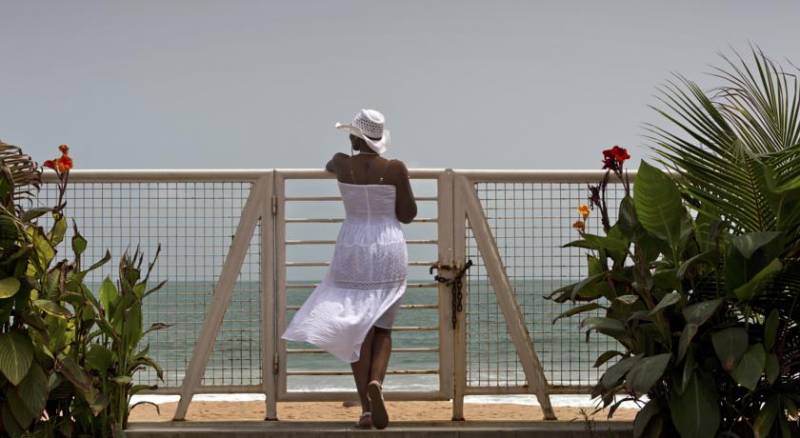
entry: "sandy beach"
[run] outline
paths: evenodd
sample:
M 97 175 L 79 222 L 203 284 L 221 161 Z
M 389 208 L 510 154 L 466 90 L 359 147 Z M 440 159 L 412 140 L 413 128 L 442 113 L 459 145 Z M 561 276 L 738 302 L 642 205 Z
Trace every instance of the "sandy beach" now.
M 360 407 L 346 407 L 340 402 L 278 402 L 278 415 L 281 421 L 355 421 L 360 413 Z M 265 415 L 265 406 L 263 401 L 251 401 L 241 402 L 223 401 L 217 402 L 199 401 L 191 403 L 187 417 L 187 421 L 263 420 Z M 464 410 L 466 420 L 500 421 L 505 420 L 530 421 L 543 420 L 542 411 L 536 406 L 509 404 L 489 404 L 467 403 Z M 389 401 L 387 405 L 392 421 L 449 421 L 451 417 L 451 403 L 446 401 L 427 401 L 393 402 Z M 136 407 L 131 414 L 130 421 L 170 421 L 176 407 L 176 403 L 165 403 L 160 405 L 160 416 L 152 405 L 144 405 Z M 559 421 L 583 421 L 588 417 L 597 421 L 606 421 L 607 413 L 603 411 L 591 416 L 592 408 L 565 407 L 554 407 Z M 631 421 L 636 415 L 636 409 L 618 409 L 611 421 Z

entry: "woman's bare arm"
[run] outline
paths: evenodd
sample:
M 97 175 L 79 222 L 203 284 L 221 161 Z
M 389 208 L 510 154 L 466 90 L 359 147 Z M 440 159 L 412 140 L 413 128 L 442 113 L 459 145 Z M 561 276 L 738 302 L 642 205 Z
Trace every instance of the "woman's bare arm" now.
M 396 160 L 392 160 L 391 164 L 393 168 L 391 173 L 396 176 L 396 180 L 395 185 L 397 189 L 396 206 L 396 216 L 400 222 L 408 224 L 417 216 L 417 207 L 414 195 L 411 187 L 408 170 L 403 162 Z
M 348 155 L 341 152 L 337 152 L 328 162 L 325 167 L 326 171 L 333 173 L 337 173 L 337 162 L 341 161 L 341 159 L 349 157 Z

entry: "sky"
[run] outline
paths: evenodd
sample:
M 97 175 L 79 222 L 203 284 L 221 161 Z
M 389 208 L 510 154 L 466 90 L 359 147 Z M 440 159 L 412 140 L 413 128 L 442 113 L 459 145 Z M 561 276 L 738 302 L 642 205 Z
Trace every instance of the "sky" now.
M 320 168 L 335 151 L 350 151 L 346 135 L 332 127 L 336 121 L 349 121 L 359 108 L 375 108 L 385 113 L 393 144 L 386 156 L 405 160 L 410 167 L 526 169 L 590 169 L 599 167 L 600 150 L 617 143 L 630 149 L 635 161 L 649 154 L 642 124 L 649 122 L 663 123 L 647 105 L 655 104 L 656 87 L 677 71 L 711 88 L 715 82 L 705 74 L 712 64 L 720 64 L 719 52 L 746 51 L 755 43 L 777 60 L 800 60 L 795 52 L 800 35 L 800 3 L 763 1 L 335 1 L 22 1 L 0 0 L 0 140 L 21 146 L 39 161 L 55 156 L 58 144 L 70 144 L 77 168 Z

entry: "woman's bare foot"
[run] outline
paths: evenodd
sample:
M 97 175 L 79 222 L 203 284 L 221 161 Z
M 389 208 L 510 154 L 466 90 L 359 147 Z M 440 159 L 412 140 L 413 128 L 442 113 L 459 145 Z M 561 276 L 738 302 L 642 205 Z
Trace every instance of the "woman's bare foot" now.
M 385 407 L 381 385 L 378 381 L 374 380 L 368 384 L 368 396 L 372 413 L 372 425 L 378 429 L 383 429 L 387 426 L 389 421 L 388 414 Z
M 370 429 L 372 426 L 372 422 L 371 413 L 369 412 L 363 412 L 359 418 L 358 422 L 356 423 L 355 427 L 361 429 Z

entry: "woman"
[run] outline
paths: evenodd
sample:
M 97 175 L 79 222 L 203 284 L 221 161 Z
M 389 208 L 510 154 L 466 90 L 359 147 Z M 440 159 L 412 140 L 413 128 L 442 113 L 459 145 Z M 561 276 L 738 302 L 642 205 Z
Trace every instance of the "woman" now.
M 365 109 L 358 113 L 351 124 L 337 124 L 336 128 L 348 130 L 353 151 L 358 151 L 357 155 L 335 154 L 325 168 L 336 175 L 347 215 L 339 232 L 332 261 L 324 278 L 297 312 L 283 335 L 284 339 L 311 343 L 350 363 L 363 410 L 356 426 L 363 428 L 375 427 L 381 430 L 388 425 L 388 417 L 382 395 L 382 386 L 391 353 L 391 329 L 403 295 L 406 289 L 407 251 L 404 233 L 400 223 L 410 223 L 416 215 L 417 209 L 406 167 L 402 162 L 381 157 L 389 140 L 389 131 L 384 129 L 384 116 L 378 111 Z

